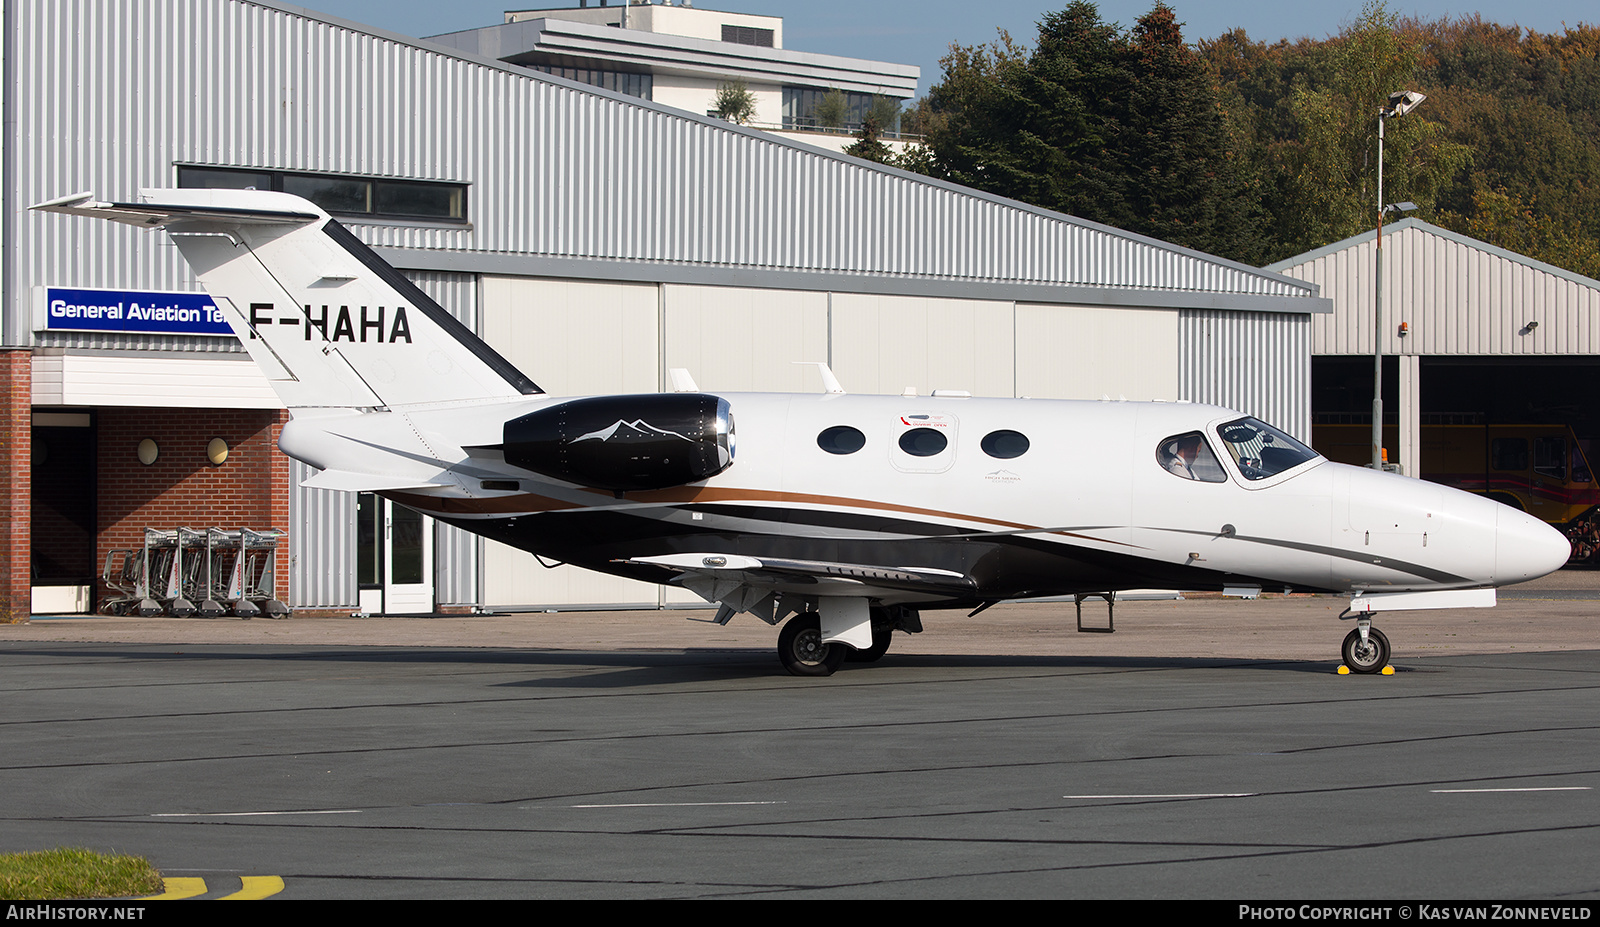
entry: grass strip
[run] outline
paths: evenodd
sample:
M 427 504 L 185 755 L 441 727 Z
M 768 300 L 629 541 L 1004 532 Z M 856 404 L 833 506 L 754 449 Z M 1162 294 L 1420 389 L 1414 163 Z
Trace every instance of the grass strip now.
M 0 855 L 0 900 L 34 900 L 112 898 L 139 896 L 161 893 L 162 888 L 161 874 L 143 857 L 101 854 L 82 848 L 57 848 L 49 850 Z

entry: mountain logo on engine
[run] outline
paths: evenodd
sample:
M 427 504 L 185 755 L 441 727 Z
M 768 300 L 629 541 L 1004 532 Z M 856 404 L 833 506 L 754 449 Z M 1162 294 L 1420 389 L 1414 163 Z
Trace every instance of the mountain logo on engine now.
M 588 440 L 598 440 L 602 442 L 639 440 L 660 437 L 671 437 L 693 443 L 693 439 L 677 432 L 655 427 L 641 419 L 630 422 L 619 420 L 604 428 L 571 439 L 568 443 L 573 444 Z

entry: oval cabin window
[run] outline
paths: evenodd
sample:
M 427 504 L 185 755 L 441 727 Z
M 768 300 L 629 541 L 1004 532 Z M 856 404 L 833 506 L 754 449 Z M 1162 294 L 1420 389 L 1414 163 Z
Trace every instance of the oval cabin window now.
M 1010 430 L 998 430 L 988 434 L 982 440 L 980 447 L 989 456 L 1000 459 L 1014 459 L 1026 453 L 1030 447 L 1029 439 L 1021 433 Z
M 852 454 L 860 450 L 866 443 L 866 437 L 860 430 L 850 426 L 841 425 L 828 428 L 821 432 L 817 439 L 818 447 L 831 454 L 840 455 Z
M 899 447 L 909 455 L 919 457 L 931 457 L 942 453 L 948 445 L 948 439 L 943 432 L 934 428 L 918 427 L 905 430 L 899 440 Z

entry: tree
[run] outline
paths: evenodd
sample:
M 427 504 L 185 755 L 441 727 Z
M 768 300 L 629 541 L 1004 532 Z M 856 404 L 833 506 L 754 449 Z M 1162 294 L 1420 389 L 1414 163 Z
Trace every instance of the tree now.
M 1479 176 L 1479 189 L 1474 192 L 1471 213 L 1466 215 L 1445 211 L 1438 216 L 1441 225 L 1491 244 L 1594 278 L 1600 278 L 1600 241 L 1567 222 L 1546 215 L 1503 188 L 1489 189 Z
M 717 117 L 739 124 L 747 124 L 754 119 L 756 111 L 756 99 L 754 95 L 742 81 L 736 80 L 720 84 L 713 100 L 712 111 Z
M 921 123 L 936 175 L 997 194 L 1241 260 L 1252 260 L 1263 250 L 1258 233 L 1260 186 L 1238 170 L 1232 133 L 1214 79 L 1196 51 L 1184 44 L 1173 10 L 1159 2 L 1129 33 L 1102 21 L 1095 4 L 1080 0 L 1040 21 L 1037 47 L 1029 53 L 1003 32 L 998 43 L 977 47 L 954 46 L 944 60 L 944 78 L 929 94 Z
M 857 141 L 843 149 L 843 153 L 878 163 L 894 163 L 894 152 L 879 139 L 880 129 L 876 116 L 870 113 L 865 116 L 856 136 Z
M 1421 48 L 1415 39 L 1396 30 L 1396 19 L 1379 0 L 1367 4 L 1361 18 L 1332 43 L 1327 81 L 1314 85 L 1304 81 L 1294 89 L 1290 105 L 1298 132 L 1283 154 L 1292 208 L 1282 213 L 1278 232 L 1281 243 L 1291 255 L 1339 240 L 1377 224 L 1377 118 L 1391 92 L 1411 88 L 1418 69 Z M 1385 199 L 1390 202 L 1411 201 L 1417 203 L 1426 217 L 1431 212 L 1442 188 L 1470 161 L 1470 149 L 1447 139 L 1441 126 L 1419 110 L 1401 118 L 1387 120 L 1384 155 Z
M 1041 20 L 1036 48 L 1026 49 L 1002 32 L 994 44 L 949 49 L 940 83 L 906 112 L 902 125 L 924 138 L 894 159 L 900 167 L 1252 263 L 1269 263 L 1369 229 L 1376 223 L 1378 112 L 1394 90 L 1419 89 L 1430 97 L 1420 109 L 1386 123 L 1385 200 L 1418 202 L 1421 217 L 1584 274 L 1596 273 L 1590 257 L 1600 246 L 1600 28 L 1580 25 L 1548 35 L 1487 23 L 1477 16 L 1427 22 L 1397 18 L 1382 2 L 1369 3 L 1359 20 L 1326 41 L 1259 43 L 1239 28 L 1192 49 L 1184 44 L 1174 13 L 1160 2 L 1129 31 L 1102 22 L 1093 3 L 1075 2 Z
M 1127 55 L 1130 80 L 1121 134 L 1125 144 L 1119 155 L 1140 170 L 1126 193 L 1130 208 L 1139 219 L 1139 230 L 1155 237 L 1241 260 L 1256 261 L 1264 249 L 1259 237 L 1260 187 L 1234 157 L 1235 139 L 1227 121 L 1213 76 L 1197 53 L 1184 44 L 1173 10 L 1160 3 L 1136 24 Z
M 900 101 L 892 97 L 880 95 L 874 95 L 866 115 L 876 120 L 881 132 L 888 131 L 898 132 L 899 128 L 901 105 Z
M 819 127 L 830 128 L 843 127 L 848 113 L 848 107 L 847 100 L 843 92 L 836 88 L 831 90 L 818 101 L 813 108 L 812 115 Z

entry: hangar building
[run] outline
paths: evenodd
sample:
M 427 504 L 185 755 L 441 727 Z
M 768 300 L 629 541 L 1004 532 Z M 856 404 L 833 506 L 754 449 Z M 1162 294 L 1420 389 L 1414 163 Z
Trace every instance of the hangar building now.
M 1599 535 L 1593 508 L 1600 500 L 1591 466 L 1600 447 L 1600 408 L 1593 401 L 1600 369 L 1600 282 L 1410 217 L 1385 228 L 1383 294 L 1385 450 L 1403 473 L 1490 494 L 1567 529 L 1578 543 L 1577 556 L 1593 556 Z M 1330 458 L 1356 463 L 1370 462 L 1373 368 L 1376 234 L 1373 230 L 1284 261 L 1267 268 L 1319 285 L 1333 301 L 1334 312 L 1316 317 L 1312 325 L 1314 446 Z
M 189 269 L 161 234 L 27 210 L 29 205 L 82 190 L 115 200 L 158 186 L 250 186 L 298 192 L 318 202 L 553 395 L 665 390 L 671 368 L 686 368 L 705 390 L 818 391 L 817 371 L 791 362 L 827 362 L 850 392 L 966 390 L 972 395 L 1218 401 L 1308 435 L 1311 317 L 1329 308 L 1316 285 L 959 187 L 574 80 L 263 0 L 4 0 L 3 264 L 0 269 L 0 365 L 7 393 L 0 420 L 8 498 L 0 525 L 0 617 L 91 607 L 107 553 L 139 543 L 144 528 L 272 527 L 289 533 L 278 589 L 304 613 L 503 610 L 533 607 L 662 606 L 690 600 L 686 594 L 564 568 L 546 570 L 532 557 L 429 522 L 381 499 L 301 487 L 312 473 L 275 450 L 285 413 L 232 336 L 206 330 Z M 174 322 L 167 327 L 104 325 L 111 305 Z

